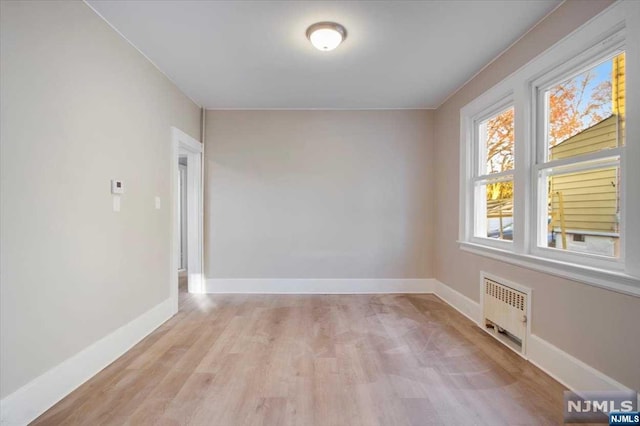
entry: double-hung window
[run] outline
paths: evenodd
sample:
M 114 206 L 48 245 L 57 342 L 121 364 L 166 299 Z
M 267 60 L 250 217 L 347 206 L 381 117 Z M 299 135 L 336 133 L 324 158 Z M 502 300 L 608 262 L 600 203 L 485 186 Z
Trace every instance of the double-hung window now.
M 624 235 L 621 199 L 622 170 L 621 162 L 624 155 L 625 133 L 625 53 L 622 45 L 612 44 L 603 52 L 599 52 L 585 63 L 564 73 L 555 73 L 547 77 L 546 82 L 536 87 L 537 97 L 537 130 L 535 134 L 536 152 L 535 178 L 537 186 L 536 237 L 536 248 L 553 249 L 539 252 L 559 259 L 617 269 L 621 266 Z
M 514 143 L 515 139 L 514 126 L 514 109 L 511 99 L 507 98 L 492 109 L 477 117 L 474 121 L 474 143 L 477 148 L 477 156 L 474 162 L 473 193 L 474 212 L 473 223 L 473 238 L 478 239 L 486 239 L 484 243 L 499 246 L 504 242 L 511 242 L 513 238 L 513 230 L 514 160 Z
M 461 109 L 460 245 L 465 250 L 583 282 L 632 294 L 640 295 L 640 91 L 626 88 L 640 86 L 640 2 L 623 1 L 617 3 Z

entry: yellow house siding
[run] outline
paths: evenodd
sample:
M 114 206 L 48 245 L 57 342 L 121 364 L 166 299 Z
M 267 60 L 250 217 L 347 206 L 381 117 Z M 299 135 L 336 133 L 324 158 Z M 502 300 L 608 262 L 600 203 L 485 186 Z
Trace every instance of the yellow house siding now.
M 608 118 L 576 135 L 551 148 L 551 159 L 553 160 L 566 158 L 598 151 L 608 148 L 613 148 L 617 147 L 617 141 L 618 129 L 616 116 L 613 115 Z
M 614 58 L 612 64 L 612 87 L 613 109 L 613 113 L 624 117 L 625 113 L 625 56 L 624 52 Z
M 556 193 L 561 192 L 563 197 L 565 225 L 567 230 L 607 232 L 618 232 L 617 219 L 617 169 L 611 168 L 598 170 L 581 172 L 552 177 L 552 191 L 553 197 L 552 202 L 553 214 L 552 227 L 558 231 L 560 226 L 559 213 L 559 200 Z
M 601 233 L 618 233 L 618 227 L 617 215 L 618 209 L 618 168 L 607 168 L 553 176 L 551 180 L 550 192 L 552 211 L 552 226 L 556 231 L 560 231 L 559 203 L 558 192 L 562 193 L 563 199 L 565 226 L 566 230 L 575 231 L 588 234 L 592 232 Z M 614 115 L 552 148 L 552 159 L 558 159 L 567 158 L 616 147 L 618 142 L 618 118 Z
M 626 82 L 625 63 L 625 54 L 623 53 L 614 58 L 612 64 L 612 109 L 614 114 L 618 115 L 619 119 L 620 137 L 620 145 L 624 145 L 626 125 L 626 103 L 625 86 Z

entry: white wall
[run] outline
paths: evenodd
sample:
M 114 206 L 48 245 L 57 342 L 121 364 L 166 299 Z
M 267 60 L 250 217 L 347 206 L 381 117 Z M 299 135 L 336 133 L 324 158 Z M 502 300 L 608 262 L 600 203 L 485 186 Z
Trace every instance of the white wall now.
M 564 3 L 509 50 L 469 82 L 437 110 L 435 119 L 436 145 L 435 151 L 437 184 L 436 197 L 436 239 L 440 242 L 435 254 L 436 278 L 474 301 L 479 302 L 479 273 L 483 270 L 533 289 L 532 320 L 532 333 L 625 385 L 636 390 L 640 389 L 640 298 L 625 295 L 522 268 L 461 251 L 457 242 L 459 205 L 458 200 L 459 176 L 460 112 L 461 108 L 611 4 L 610 0 L 600 0 L 587 2 L 570 0 Z
M 71 1 L 1 2 L 1 229 L 1 281 L 0 396 L 5 396 L 168 298 L 171 225 L 169 208 L 170 126 L 175 126 L 194 136 L 199 136 L 199 108 L 81 1 Z M 113 178 L 123 179 L 126 187 L 120 214 L 112 212 L 109 181 Z M 154 195 L 159 195 L 163 202 L 161 211 L 154 208 Z
M 435 188 L 432 159 L 433 139 L 432 111 L 418 110 L 384 111 L 208 111 L 206 135 L 205 265 L 207 278 L 428 278 L 433 276 L 433 196 Z

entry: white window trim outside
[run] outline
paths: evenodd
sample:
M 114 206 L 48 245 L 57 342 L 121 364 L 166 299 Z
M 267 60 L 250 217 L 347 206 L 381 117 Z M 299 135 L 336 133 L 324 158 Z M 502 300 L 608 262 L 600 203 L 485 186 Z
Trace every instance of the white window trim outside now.
M 460 205 L 459 244 L 463 250 L 554 275 L 640 297 L 640 188 L 640 166 L 629 168 L 626 164 L 640 165 L 640 95 L 638 76 L 640 69 L 640 2 L 628 1 L 617 2 L 562 40 L 461 109 L 460 116 Z M 566 74 L 623 45 L 627 55 L 626 72 L 627 98 L 626 147 L 608 151 L 606 155 L 623 153 L 622 160 L 621 192 L 622 206 L 621 228 L 624 233 L 620 259 L 612 260 L 601 256 L 569 253 L 538 246 L 537 208 L 546 200 L 540 201 L 537 193 L 538 169 L 548 167 L 550 163 L 539 165 L 541 153 L 536 142 L 536 120 L 538 101 L 538 89 Z M 478 119 L 507 105 L 508 99 L 514 107 L 515 143 L 514 188 L 514 241 L 508 242 L 473 236 L 474 204 L 473 187 L 475 183 L 477 167 L 475 130 Z M 593 153 L 594 159 L 606 154 Z

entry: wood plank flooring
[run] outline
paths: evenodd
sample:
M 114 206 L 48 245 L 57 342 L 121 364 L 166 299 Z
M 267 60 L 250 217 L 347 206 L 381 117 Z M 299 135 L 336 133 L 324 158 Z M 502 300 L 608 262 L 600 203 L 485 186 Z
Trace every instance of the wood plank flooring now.
M 448 305 L 432 295 L 193 295 L 181 293 L 180 312 L 124 355 L 34 421 L 36 425 L 404 425 L 562 425 L 562 386 L 500 344 Z

